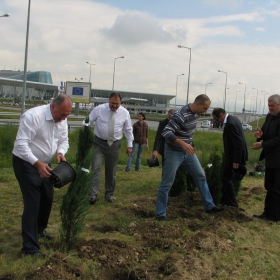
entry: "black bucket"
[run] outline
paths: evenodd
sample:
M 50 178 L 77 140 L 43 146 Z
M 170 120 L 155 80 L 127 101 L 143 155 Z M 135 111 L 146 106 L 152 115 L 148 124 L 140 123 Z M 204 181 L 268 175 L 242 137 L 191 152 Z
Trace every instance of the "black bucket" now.
M 52 174 L 50 178 L 49 176 L 49 179 L 53 186 L 57 188 L 60 188 L 71 182 L 75 181 L 76 177 L 76 173 L 74 169 L 69 163 L 65 161 L 61 161 L 51 172 Z
M 148 159 L 147 160 L 148 166 L 151 167 L 159 166 L 159 162 L 157 156 L 155 159 L 152 157 Z

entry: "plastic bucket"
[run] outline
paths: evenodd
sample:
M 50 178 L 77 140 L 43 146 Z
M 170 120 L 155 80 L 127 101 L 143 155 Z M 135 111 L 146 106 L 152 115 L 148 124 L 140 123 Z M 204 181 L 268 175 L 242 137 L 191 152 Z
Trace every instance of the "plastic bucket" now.
M 61 161 L 52 171 L 51 173 L 52 173 L 51 177 L 49 177 L 49 179 L 53 186 L 57 188 L 60 188 L 71 182 L 75 181 L 76 177 L 76 173 L 74 169 L 69 163 L 65 161 Z
M 147 160 L 148 166 L 151 167 L 159 166 L 159 162 L 157 156 L 155 159 L 152 157 L 148 159 Z

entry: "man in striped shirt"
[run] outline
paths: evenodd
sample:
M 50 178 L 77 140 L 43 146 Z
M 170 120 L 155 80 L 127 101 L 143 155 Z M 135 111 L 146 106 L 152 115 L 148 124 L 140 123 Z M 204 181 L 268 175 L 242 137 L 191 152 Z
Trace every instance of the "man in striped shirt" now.
M 173 184 L 177 169 L 182 165 L 183 168 L 190 173 L 198 188 L 206 212 L 219 212 L 225 209 L 224 208 L 215 206 L 213 199 L 209 190 L 204 171 L 203 170 L 192 146 L 192 141 L 198 120 L 201 114 L 206 112 L 210 106 L 211 102 L 208 96 L 203 94 L 196 97 L 194 103 L 183 106 L 174 113 L 169 122 L 164 129 L 162 135 L 165 139 L 163 173 L 162 180 L 158 190 L 156 208 L 156 219 L 161 220 L 169 220 L 166 216 L 166 211 L 168 199 L 168 194 Z

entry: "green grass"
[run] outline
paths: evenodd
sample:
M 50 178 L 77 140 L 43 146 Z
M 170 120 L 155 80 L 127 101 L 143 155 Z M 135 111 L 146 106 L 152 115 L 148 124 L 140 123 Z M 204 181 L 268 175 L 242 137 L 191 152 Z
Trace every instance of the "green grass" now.
M 186 192 L 179 197 L 171 198 L 168 207 L 168 215 L 173 218 L 171 222 L 161 223 L 154 220 L 155 202 L 158 188 L 161 178 L 161 167 L 149 168 L 145 160 L 151 156 L 155 131 L 149 130 L 149 150 L 145 150 L 142 157 L 141 172 L 135 172 L 133 168 L 129 173 L 124 171 L 127 159 L 125 152 L 126 142 L 123 138 L 117 170 L 117 184 L 114 196 L 117 200 L 113 205 L 104 201 L 104 173 L 102 174 L 100 191 L 96 205 L 90 207 L 86 219 L 86 226 L 78 238 L 84 245 L 67 252 L 61 251 L 59 246 L 60 208 L 63 196 L 67 190 L 67 186 L 55 190 L 53 207 L 47 230 L 56 237 L 53 241 L 41 241 L 41 250 L 49 256 L 53 256 L 59 253 L 65 258 L 63 262 L 22 257 L 20 253 L 21 246 L 21 216 L 23 204 L 20 190 L 11 165 L 11 154 L 17 126 L 0 127 L 0 192 L 0 279 L 76 279 L 64 266 L 66 262 L 71 271 L 79 267 L 83 273 L 81 279 L 198 279 L 237 280 L 258 279 L 277 280 L 280 274 L 279 261 L 280 244 L 279 223 L 271 223 L 251 219 L 253 213 L 262 213 L 264 200 L 263 176 L 245 177 L 238 195 L 240 210 L 236 215 L 226 211 L 216 215 L 205 214 L 200 201 Z M 222 133 L 196 131 L 194 139 L 196 152 L 203 166 L 207 165 L 210 152 L 216 148 L 222 152 Z M 139 252 L 139 262 L 132 261 L 125 265 L 99 261 L 103 255 L 114 256 L 113 260 L 130 253 L 129 248 L 134 252 Z M 77 131 L 71 130 L 69 134 L 70 148 L 65 157 L 71 164 L 75 164 L 77 148 Z M 245 135 L 249 151 L 248 171 L 252 170 L 254 162 L 258 161 L 259 152 L 249 149 L 255 140 L 252 132 L 245 131 Z M 97 243 L 90 258 L 79 256 L 85 243 L 93 241 Z M 143 270 L 147 278 L 128 278 L 126 271 L 133 271 L 140 276 Z M 195 239 L 200 233 L 213 239 Z M 170 266 L 161 271 L 162 265 L 167 259 Z M 40 278 L 32 278 L 31 275 L 40 270 Z M 111 241 L 114 246 L 117 240 L 120 245 L 117 249 L 109 246 Z M 167 275 L 168 270 L 172 275 Z M 121 270 L 125 274 L 119 274 Z

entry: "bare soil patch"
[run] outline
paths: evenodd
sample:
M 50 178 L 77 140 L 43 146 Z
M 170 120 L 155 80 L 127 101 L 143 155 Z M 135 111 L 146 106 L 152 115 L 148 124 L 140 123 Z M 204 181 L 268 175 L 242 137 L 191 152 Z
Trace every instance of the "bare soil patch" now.
M 252 221 L 252 215 L 247 213 L 245 209 L 228 207 L 222 213 L 210 214 L 204 212 L 198 193 L 183 193 L 180 197 L 169 197 L 168 214 L 172 221 L 163 222 L 154 220 L 155 198 L 130 201 L 125 205 L 119 204 L 112 205 L 119 211 L 124 211 L 128 217 L 135 217 L 135 221 L 131 222 L 125 227 L 117 226 L 113 227 L 105 223 L 101 227 L 93 224 L 88 225 L 88 229 L 93 233 L 97 232 L 106 234 L 116 232 L 126 240 L 133 239 L 132 243 L 115 238 L 108 238 L 81 240 L 74 251 L 77 256 L 86 263 L 92 262 L 97 269 L 91 273 L 85 270 L 83 265 L 75 266 L 70 264 L 65 253 L 58 252 L 46 259 L 45 263 L 27 275 L 29 280 L 46 279 L 62 279 L 66 280 L 81 279 L 121 280 L 160 279 L 212 279 L 217 273 L 216 259 L 224 254 L 235 250 L 231 237 L 240 230 L 236 223 L 241 225 Z M 260 194 L 264 191 L 260 188 L 247 188 L 244 195 Z M 150 261 L 151 252 L 162 252 L 162 256 L 156 260 Z M 53 241 L 45 244 L 59 251 L 59 245 Z M 0 279 L 16 279 L 12 273 L 0 276 Z

